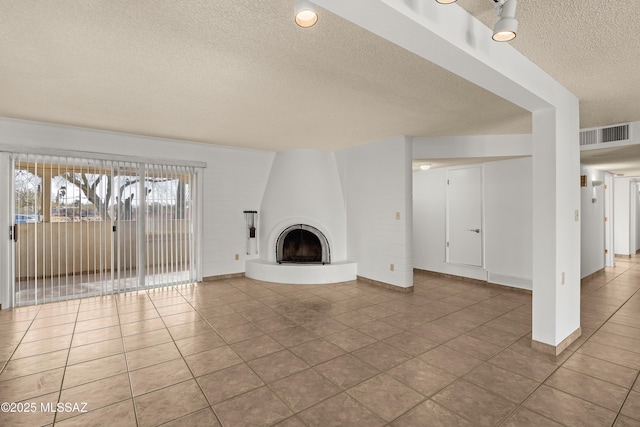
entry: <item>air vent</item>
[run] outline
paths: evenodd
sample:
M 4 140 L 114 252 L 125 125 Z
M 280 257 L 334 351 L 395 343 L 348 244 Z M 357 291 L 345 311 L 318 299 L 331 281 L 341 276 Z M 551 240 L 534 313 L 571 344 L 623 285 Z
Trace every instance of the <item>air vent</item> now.
M 611 127 L 586 130 L 580 132 L 580 145 L 582 146 L 614 142 L 630 140 L 629 129 L 629 124 L 625 124 L 623 125 L 613 126 Z

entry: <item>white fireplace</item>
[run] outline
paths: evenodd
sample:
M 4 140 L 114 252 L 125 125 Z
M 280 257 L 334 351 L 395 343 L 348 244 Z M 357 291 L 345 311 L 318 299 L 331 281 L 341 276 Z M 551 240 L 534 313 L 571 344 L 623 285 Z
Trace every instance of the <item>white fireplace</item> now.
M 276 153 L 260 209 L 258 230 L 259 236 L 259 259 L 247 260 L 245 274 L 255 279 L 275 282 L 308 284 L 331 283 L 354 280 L 357 273 L 357 264 L 347 261 L 346 239 L 346 212 L 344 198 L 337 164 L 333 153 L 321 150 L 294 150 Z M 285 241 L 278 239 L 288 232 L 298 233 L 299 242 L 293 242 L 287 250 L 287 260 L 277 259 L 285 250 Z M 315 236 L 320 244 L 319 260 L 316 246 L 317 242 L 311 243 Z M 304 235 L 310 240 L 305 242 Z

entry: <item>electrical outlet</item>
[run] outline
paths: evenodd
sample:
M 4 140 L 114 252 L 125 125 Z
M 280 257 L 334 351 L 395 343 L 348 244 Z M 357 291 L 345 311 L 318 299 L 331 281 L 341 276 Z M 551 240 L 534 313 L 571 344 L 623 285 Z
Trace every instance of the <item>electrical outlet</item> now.
M 396 212 L 396 220 L 400 220 L 400 212 Z
M 239 254 L 235 254 L 235 260 L 238 261 L 239 259 Z
M 565 272 L 562 272 L 561 275 L 561 285 L 564 285 L 565 283 Z
M 394 271 L 394 264 L 390 264 L 390 271 Z
M 575 210 L 575 221 L 578 222 L 579 220 L 579 210 Z

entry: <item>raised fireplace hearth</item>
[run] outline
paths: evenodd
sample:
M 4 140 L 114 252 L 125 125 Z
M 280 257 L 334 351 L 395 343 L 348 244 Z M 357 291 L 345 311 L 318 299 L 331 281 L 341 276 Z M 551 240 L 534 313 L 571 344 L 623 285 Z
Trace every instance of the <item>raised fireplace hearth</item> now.
M 304 224 L 297 224 L 288 227 L 282 231 L 277 240 L 276 245 L 276 262 L 279 264 L 285 263 L 308 264 L 327 264 L 331 262 L 329 244 L 323 233 L 315 227 Z

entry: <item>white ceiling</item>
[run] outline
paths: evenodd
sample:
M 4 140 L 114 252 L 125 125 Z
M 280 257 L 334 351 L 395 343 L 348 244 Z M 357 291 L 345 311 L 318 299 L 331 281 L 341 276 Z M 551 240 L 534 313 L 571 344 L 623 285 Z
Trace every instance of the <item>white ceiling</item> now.
M 171 0 L 55 0 L 0 0 L 0 116 L 274 151 L 306 147 L 338 149 L 401 134 L 421 136 L 527 133 L 531 131 L 531 114 L 354 25 L 323 10 L 318 25 L 306 31 L 295 26 L 292 16 L 293 0 L 191 0 L 187 2 Z M 640 4 L 635 0 L 520 0 L 517 13 L 521 28 L 513 45 L 580 98 L 582 128 L 640 120 L 640 81 L 635 74 L 640 67 Z M 495 18 L 490 0 L 461 0 L 457 3 L 492 27 Z

